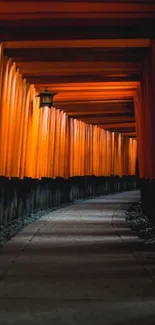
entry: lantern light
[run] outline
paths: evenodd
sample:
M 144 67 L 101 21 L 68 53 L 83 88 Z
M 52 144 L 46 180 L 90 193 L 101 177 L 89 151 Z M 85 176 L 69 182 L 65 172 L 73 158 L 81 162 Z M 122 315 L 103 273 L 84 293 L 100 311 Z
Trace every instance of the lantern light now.
M 46 107 L 44 106 L 51 108 L 53 107 L 53 100 L 54 96 L 58 93 L 56 93 L 49 91 L 47 90 L 49 89 L 45 89 L 42 93 L 41 91 L 37 97 L 40 97 L 40 108 L 42 107 Z

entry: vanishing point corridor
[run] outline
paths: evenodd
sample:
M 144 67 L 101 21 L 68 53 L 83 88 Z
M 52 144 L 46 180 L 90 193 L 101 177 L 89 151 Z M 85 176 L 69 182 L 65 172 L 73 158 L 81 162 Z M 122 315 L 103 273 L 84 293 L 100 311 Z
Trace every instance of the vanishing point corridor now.
M 130 204 L 139 199 L 139 191 L 130 191 L 79 202 L 73 205 L 57 210 L 26 227 L 7 243 L 0 251 L 1 256 L 0 261 L 0 324 L 9 324 L 24 325 L 35 324 L 39 325 L 48 324 L 72 325 L 77 324 L 83 325 L 114 324 L 125 325 L 132 324 L 154 324 L 155 308 L 154 262 L 155 254 L 148 251 L 146 246 L 130 231 L 125 222 L 125 211 Z
M 0 325 L 155 325 L 155 320 L 155 70 L 155 0 L 0 0 Z M 125 212 L 131 206 L 127 221 Z

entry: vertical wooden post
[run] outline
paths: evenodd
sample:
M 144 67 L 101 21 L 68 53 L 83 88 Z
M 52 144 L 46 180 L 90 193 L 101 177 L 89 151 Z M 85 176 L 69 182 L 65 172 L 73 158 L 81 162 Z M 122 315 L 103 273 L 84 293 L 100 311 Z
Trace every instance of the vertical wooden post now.
M 139 172 L 141 179 L 141 184 L 142 204 L 144 213 L 150 218 L 155 225 L 155 144 L 154 146 L 155 140 L 155 83 L 155 41 L 152 41 L 152 46 L 150 51 L 145 58 L 143 65 L 143 73 L 141 85 L 138 91 L 137 95 L 135 99 L 137 135 L 138 144 Z

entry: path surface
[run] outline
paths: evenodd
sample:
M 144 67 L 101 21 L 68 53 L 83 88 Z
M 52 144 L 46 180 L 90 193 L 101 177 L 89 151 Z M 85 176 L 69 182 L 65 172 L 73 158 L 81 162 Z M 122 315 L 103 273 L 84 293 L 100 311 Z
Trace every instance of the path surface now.
M 75 325 L 105 325 L 126 325 L 130 324 L 134 325 L 155 324 L 155 284 L 154 280 L 155 260 L 155 252 L 149 252 L 147 247 L 132 233 L 125 223 L 124 212 L 130 203 L 139 199 L 139 193 L 135 191 L 106 196 L 82 202 L 56 211 L 25 228 L 0 250 L 0 324 L 32 325 Z

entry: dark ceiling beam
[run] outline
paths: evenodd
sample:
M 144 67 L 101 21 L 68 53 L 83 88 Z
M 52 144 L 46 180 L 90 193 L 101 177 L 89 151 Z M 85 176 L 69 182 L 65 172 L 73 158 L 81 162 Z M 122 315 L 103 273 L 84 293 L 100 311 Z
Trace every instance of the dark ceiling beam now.
M 124 105 L 130 105 L 134 103 L 133 101 L 133 97 L 131 96 L 129 96 L 124 99 L 125 98 L 119 98 L 112 97 L 109 99 L 101 99 L 91 100 L 90 98 L 85 100 L 64 100 L 66 101 L 60 100 L 62 101 L 56 100 L 56 97 L 54 98 L 55 102 L 59 105 L 77 105 L 82 104 L 86 105 L 93 104 L 97 105 L 98 104 L 105 105 L 103 104 L 109 105 L 113 105 L 113 102 L 115 105 L 119 105 L 120 103 Z
M 133 134 L 134 131 L 134 134 L 135 132 L 134 137 L 136 133 L 135 130 L 136 129 L 125 129 L 125 130 L 117 128 L 105 128 L 103 124 L 103 126 L 98 125 L 98 127 L 102 128 L 110 132 L 120 133 L 124 134 L 125 131 L 128 131 L 125 133 L 130 133 L 131 130 Z
M 77 74 L 89 75 L 93 73 L 104 74 L 114 74 L 116 73 L 122 75 L 120 74 L 140 73 L 140 72 L 142 68 L 142 63 L 139 61 L 135 62 L 129 61 L 131 62 L 114 62 L 105 61 L 95 62 L 92 61 L 88 62 L 69 62 L 71 61 L 65 62 L 44 62 L 37 61 L 33 62 L 18 62 L 17 64 L 17 68 L 19 68 L 21 72 L 24 76 L 28 74 L 33 76 L 36 75 L 42 76 L 53 75 L 57 75 L 61 76 L 66 74 L 67 75 L 72 75 L 74 74 L 79 75 Z
M 129 19 L 129 16 L 125 19 L 82 19 L 82 17 L 79 19 L 60 19 L 41 19 L 26 19 L 6 20 L 4 16 L 0 21 L 0 38 L 2 41 L 21 40 L 58 40 L 67 39 L 71 40 L 94 39 L 113 39 L 120 38 L 124 39 L 124 34 L 126 38 L 155 38 L 155 19 Z
M 66 112 L 68 116 L 74 118 L 79 119 L 86 118 L 88 118 L 86 117 L 91 118 L 89 117 L 94 118 L 99 116 L 105 118 L 103 117 L 107 117 L 112 118 L 112 116 L 120 116 L 125 118 L 132 116 L 134 115 L 132 113 L 132 115 L 128 113 L 118 113 L 117 114 L 113 112 L 108 113 L 107 111 L 104 115 L 101 111 L 90 112 L 92 111 L 88 112 L 84 111 L 82 112 L 78 112 L 68 111 L 65 109 L 64 108 L 64 112 Z M 123 112 L 123 110 L 121 111 Z
M 106 129 L 106 130 L 111 132 L 120 133 L 124 135 L 124 131 L 121 129 Z M 134 129 L 132 133 L 134 132 L 134 134 L 135 132 L 134 137 L 136 137 L 136 133 Z M 130 130 L 127 130 L 126 134 L 131 132 L 130 131 Z
M 136 132 L 136 128 L 134 127 L 123 127 L 125 128 L 118 126 L 116 126 L 112 124 L 106 124 L 106 126 L 103 122 L 103 124 L 95 123 L 84 122 L 87 124 L 93 125 L 93 126 L 97 125 L 100 128 L 104 128 L 102 129 L 108 130 L 112 132 L 125 133 L 126 131 L 131 132 Z
M 56 107 L 62 109 L 62 107 L 65 111 L 72 112 L 79 114 L 83 114 L 84 111 L 87 115 L 90 111 L 91 113 L 92 114 L 100 113 L 107 114 L 120 114 L 127 113 L 129 114 L 133 112 L 133 108 L 128 107 L 124 105 L 115 106 L 114 104 L 110 106 L 110 105 L 107 106 L 102 104 L 100 105 L 95 105 L 95 103 L 92 105 L 80 105 L 82 104 L 76 105 L 69 105 L 61 104 L 63 105 L 56 104 Z
M 129 121 L 132 116 L 132 120 L 134 121 L 133 114 L 130 112 L 126 112 L 128 113 L 122 111 L 122 112 L 115 113 L 114 111 L 110 112 L 108 112 L 106 111 L 105 113 L 100 111 L 99 113 L 98 111 L 93 113 L 91 112 L 86 112 L 86 111 L 81 114 L 83 112 L 79 112 L 79 115 L 78 112 L 71 112 L 69 113 L 67 112 L 68 115 L 74 117 L 74 118 L 93 119 L 95 118 L 100 119 L 105 119 L 107 118 L 113 120 L 116 118 L 120 119 L 119 120 L 123 119 L 124 121 L 127 118 Z
M 139 30 L 131 24 L 130 28 L 125 32 L 125 27 L 123 30 L 121 25 L 121 27 L 118 34 L 116 26 L 113 26 L 112 30 L 110 30 L 104 26 L 102 32 L 100 27 L 98 31 L 96 27 L 95 30 L 90 26 L 87 32 L 83 30 L 82 26 L 81 30 L 74 28 L 70 31 L 71 28 L 65 28 L 63 31 L 57 30 L 53 33 L 53 28 L 35 27 L 29 27 L 25 28 L 20 27 L 20 23 L 19 22 L 19 27 L 16 28 L 12 26 L 12 28 L 4 28 L 1 22 L 0 26 L 1 30 L 0 31 L 0 39 L 3 41 L 12 41 L 31 40 L 33 41 L 42 39 L 45 40 L 50 40 L 51 38 L 56 40 L 64 38 L 65 39 L 79 39 L 92 38 L 92 34 L 94 38 L 117 38 L 115 37 L 123 38 L 124 34 L 128 37 L 146 37 L 155 38 L 155 23 L 151 25 L 149 29 L 144 27 Z M 62 24 L 60 20 L 59 25 Z
M 96 116 L 97 117 L 85 117 L 84 115 L 81 119 L 85 122 L 87 123 L 94 124 L 105 124 L 105 125 L 110 123 L 111 124 L 115 124 L 120 123 L 124 124 L 125 123 L 135 123 L 135 118 L 133 117 L 119 117 L 119 115 L 117 119 L 117 117 L 110 116 L 112 117 L 103 117 L 105 116 L 100 117 Z M 78 119 L 80 119 L 79 116 Z
M 135 132 L 136 125 L 134 124 L 136 123 L 130 123 L 126 122 L 124 123 L 114 123 L 116 124 L 112 123 L 106 124 L 104 123 L 100 124 L 98 123 L 99 126 L 104 128 L 107 129 L 118 129 L 123 131 L 121 132 L 125 132 L 126 130 L 130 130 L 130 132 Z
M 25 78 L 31 83 L 36 85 L 37 89 L 38 90 L 39 90 L 45 87 L 51 87 L 52 89 L 52 84 L 57 83 L 72 83 L 81 82 L 81 80 L 84 82 L 89 82 L 90 80 L 93 82 L 102 82 L 107 81 L 111 82 L 120 81 L 120 82 L 125 81 L 139 81 L 140 79 L 140 74 L 135 73 L 131 73 L 123 76 L 118 74 L 119 75 L 113 75 L 95 74 L 93 73 L 89 75 L 85 74 L 86 75 L 78 75 L 74 74 L 69 76 L 65 75 L 58 76 L 50 75 L 38 76 L 36 75 L 32 76 L 29 74 L 25 74 Z
M 120 105 L 120 108 L 110 107 L 106 109 L 107 108 L 103 108 L 97 109 L 95 105 L 90 107 L 90 109 L 88 105 L 88 107 L 82 106 L 82 109 L 79 104 L 79 107 L 72 107 L 62 106 L 56 105 L 56 107 L 60 109 L 61 108 L 69 114 L 82 115 L 88 115 L 93 114 L 91 115 L 100 114 L 106 115 L 107 114 L 120 114 L 118 115 L 124 114 L 122 115 L 129 114 L 127 115 L 133 114 L 133 110 L 129 109 L 126 108 L 122 106 L 122 108 Z
M 57 61 L 63 62 L 68 61 L 72 62 L 76 61 L 87 61 L 85 62 L 94 61 L 119 61 L 117 62 L 123 61 L 127 62 L 128 61 L 138 61 L 143 59 L 148 52 L 149 49 L 147 48 L 142 49 L 133 47 L 134 48 L 121 48 L 117 49 L 113 48 L 114 49 L 108 48 L 51 48 L 39 48 L 36 52 L 36 49 L 32 48 L 17 49 L 15 48 L 8 48 L 4 49 L 4 54 L 9 57 L 10 57 L 16 62 L 32 62 L 39 61 L 41 62 L 52 61 L 56 62 Z
M 74 108 L 75 111 L 83 111 L 84 106 L 86 110 L 86 111 L 90 109 L 101 111 L 111 111 L 120 112 L 123 110 L 121 109 L 128 111 L 132 111 L 134 107 L 134 103 L 132 100 L 122 101 L 124 100 L 116 101 L 98 101 L 100 100 L 94 101 L 88 101 L 90 100 L 82 102 L 83 101 L 75 102 L 56 102 L 57 106 L 61 107 L 65 107 L 65 109 L 70 109 Z
M 63 103 L 54 102 L 56 108 L 59 109 L 63 110 L 69 115 L 75 114 L 76 115 L 85 115 L 90 113 L 94 115 L 99 114 L 130 114 L 134 115 L 134 103 L 131 101 L 109 102 L 97 101 L 80 102 L 79 103 L 75 102 L 61 102 Z

